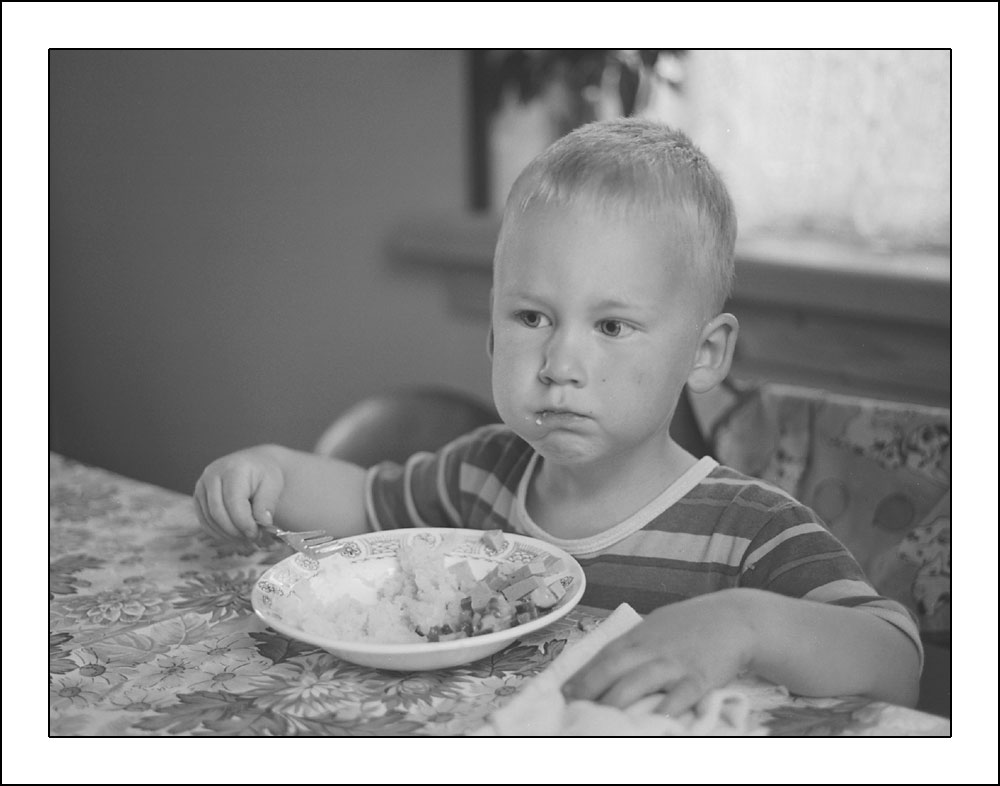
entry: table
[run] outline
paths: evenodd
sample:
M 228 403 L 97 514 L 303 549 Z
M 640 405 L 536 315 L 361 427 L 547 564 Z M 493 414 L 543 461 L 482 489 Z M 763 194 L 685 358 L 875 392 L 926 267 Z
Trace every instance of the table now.
M 500 653 L 467 666 L 438 672 L 404 673 L 374 670 L 349 664 L 316 647 L 287 638 L 267 628 L 251 609 L 250 593 L 256 579 L 267 567 L 292 553 L 284 543 L 238 544 L 217 541 L 199 526 L 190 497 L 50 454 L 49 736 L 203 736 L 310 735 L 457 736 L 474 730 L 488 713 L 506 703 L 524 681 L 542 670 L 564 648 L 608 612 L 583 606 L 544 631 L 524 637 Z M 811 699 L 790 696 L 778 687 L 755 694 L 754 716 L 771 736 L 841 735 L 946 736 L 952 733 L 948 719 L 858 697 Z

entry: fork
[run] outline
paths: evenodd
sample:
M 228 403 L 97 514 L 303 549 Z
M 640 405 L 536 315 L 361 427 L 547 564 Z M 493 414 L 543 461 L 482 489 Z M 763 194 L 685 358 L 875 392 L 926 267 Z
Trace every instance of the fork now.
M 321 530 L 295 532 L 282 529 L 272 524 L 261 523 L 259 526 L 281 539 L 297 551 L 312 559 L 318 559 L 342 550 L 346 544 L 328 532 Z

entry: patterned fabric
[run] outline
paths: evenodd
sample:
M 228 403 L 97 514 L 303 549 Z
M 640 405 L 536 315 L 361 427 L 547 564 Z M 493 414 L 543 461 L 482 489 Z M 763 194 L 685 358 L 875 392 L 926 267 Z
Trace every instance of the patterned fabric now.
M 778 485 L 817 512 L 830 531 L 852 551 L 877 591 L 904 604 L 916 617 L 923 634 L 949 634 L 951 626 L 951 443 L 950 410 L 841 395 L 786 385 L 768 384 L 731 388 L 724 403 L 715 402 L 716 415 L 706 418 L 711 424 L 716 457 L 728 465 Z
M 459 735 L 480 727 L 486 715 L 507 703 L 523 685 L 608 614 L 603 610 L 579 606 L 553 625 L 518 640 L 499 653 L 463 667 L 433 672 L 389 672 L 352 665 L 313 645 L 292 639 L 267 627 L 251 608 L 251 589 L 263 571 L 292 552 L 282 541 L 237 544 L 215 540 L 197 523 L 192 498 L 51 455 L 50 464 L 49 736 L 122 736 Z M 759 685 L 751 700 L 755 721 L 774 735 L 950 735 L 950 722 L 944 718 L 858 697 L 808 698 L 791 696 L 779 686 Z M 16 693 L 18 680 L 9 680 L 17 698 L 32 701 L 34 686 L 27 679 L 24 695 Z
M 626 602 L 642 614 L 676 601 L 727 588 L 750 587 L 813 600 L 864 609 L 902 630 L 922 653 L 915 621 L 900 604 L 877 595 L 857 562 L 817 519 L 816 515 L 785 492 L 705 458 L 632 518 L 591 539 L 571 540 L 553 538 L 532 521 L 523 503 L 538 454 L 505 426 L 488 426 L 453 442 L 436 453 L 423 453 L 411 458 L 404 467 L 386 462 L 368 471 L 367 502 L 372 529 L 418 526 L 451 526 L 478 529 L 498 528 L 550 541 L 578 558 L 588 578 L 583 604 L 610 609 Z

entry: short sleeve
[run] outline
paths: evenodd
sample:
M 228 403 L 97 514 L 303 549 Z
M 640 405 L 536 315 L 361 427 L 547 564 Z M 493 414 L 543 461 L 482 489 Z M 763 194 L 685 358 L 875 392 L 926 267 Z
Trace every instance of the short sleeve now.
M 809 508 L 797 503 L 779 508 L 765 526 L 760 529 L 747 550 L 740 576 L 740 585 L 772 591 L 788 596 L 859 609 L 878 617 L 897 628 L 910 639 L 918 651 L 922 664 L 923 652 L 916 619 L 901 603 L 881 595 L 875 590 L 857 561 L 843 544 L 820 523 L 817 516 Z
M 369 528 L 375 530 L 415 527 L 457 527 L 477 529 L 499 528 L 507 529 L 517 483 L 530 455 L 530 447 L 506 427 L 501 424 L 484 426 L 449 443 L 434 453 L 417 453 L 404 464 L 384 462 L 371 468 L 366 475 L 365 498 Z

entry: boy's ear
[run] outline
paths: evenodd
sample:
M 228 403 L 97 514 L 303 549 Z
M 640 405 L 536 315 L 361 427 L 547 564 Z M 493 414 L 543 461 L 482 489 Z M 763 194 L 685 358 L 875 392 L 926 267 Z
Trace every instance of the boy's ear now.
M 732 314 L 722 313 L 707 323 L 701 333 L 693 367 L 687 380 L 688 388 L 697 393 L 707 392 L 722 382 L 728 374 L 731 366 L 739 327 L 738 322 Z

